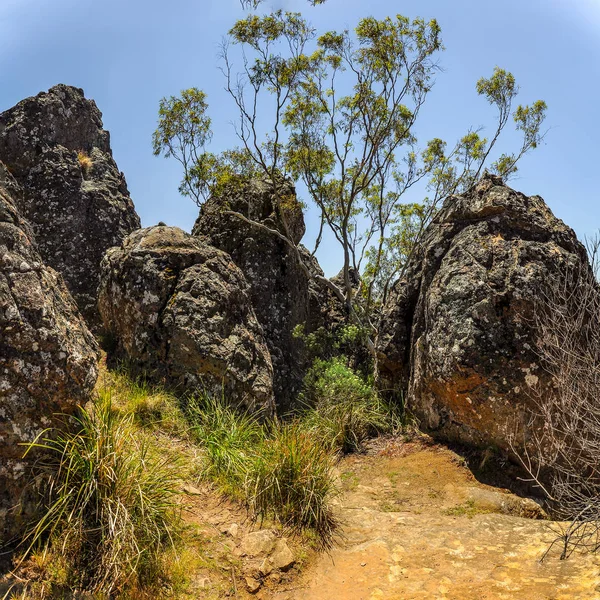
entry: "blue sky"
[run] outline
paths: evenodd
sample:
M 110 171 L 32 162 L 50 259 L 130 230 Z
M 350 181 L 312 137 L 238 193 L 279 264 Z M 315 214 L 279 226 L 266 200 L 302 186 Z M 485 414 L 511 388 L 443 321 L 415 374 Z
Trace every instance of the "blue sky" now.
M 152 156 L 151 135 L 156 126 L 158 99 L 194 85 L 207 91 L 215 130 L 215 151 L 233 146 L 236 141 L 229 123 L 234 116 L 233 107 L 225 94 L 217 56 L 222 35 L 244 13 L 236 0 L 0 0 L 0 111 L 59 82 L 82 87 L 103 112 L 105 127 L 111 131 L 113 152 L 121 170 L 125 173 L 134 202 L 145 227 L 161 220 L 189 231 L 198 212 L 194 203 L 178 195 L 179 164 Z M 521 86 L 520 101 L 529 102 L 542 97 L 549 104 L 546 144 L 522 161 L 520 176 L 511 184 L 525 193 L 542 195 L 556 214 L 583 236 L 594 232 L 600 225 L 597 188 L 600 132 L 599 106 L 600 22 L 600 0 L 452 0 L 330 0 L 323 6 L 312 8 L 303 0 L 271 0 L 271 7 L 302 11 L 319 30 L 350 28 L 363 16 L 381 17 L 399 12 L 410 17 L 438 18 L 446 51 L 441 55 L 442 72 L 423 112 L 417 132 L 422 141 L 434 136 L 453 141 L 470 128 L 493 123 L 493 112 L 473 90 L 478 77 L 490 75 L 496 64 L 513 72 Z M 327 274 L 335 274 L 341 265 L 335 248 L 329 241 L 318 256 Z M 306 241 L 309 246 L 315 234 L 314 212 L 309 211 Z

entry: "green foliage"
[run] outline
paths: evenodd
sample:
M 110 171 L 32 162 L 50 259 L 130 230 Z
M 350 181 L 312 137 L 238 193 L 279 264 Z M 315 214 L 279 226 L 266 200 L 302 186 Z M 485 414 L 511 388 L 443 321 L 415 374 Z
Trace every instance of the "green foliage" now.
M 252 9 L 256 10 L 263 2 L 263 0 L 240 0 L 240 3 L 243 9 Z M 308 0 L 308 3 L 312 6 L 318 6 L 316 5 L 324 4 L 327 0 Z
M 221 53 L 227 89 L 239 114 L 234 126 L 242 147 L 231 154 L 207 154 L 203 144 L 209 139 L 203 94 L 198 98 L 200 110 L 191 105 L 201 132 L 196 141 L 197 155 L 192 150 L 195 131 L 187 120 L 179 116 L 179 104 L 164 103 L 164 123 L 169 124 L 171 112 L 177 127 L 159 125 L 155 153 L 164 148 L 177 158 L 185 154 L 183 192 L 196 195 L 197 201 L 223 182 L 258 174 L 272 181 L 276 196 L 282 176 L 302 182 L 320 212 L 322 228 L 328 227 L 342 250 L 344 279 L 339 288 L 353 322 L 373 336 L 372 310 L 385 299 L 390 282 L 401 275 L 423 232 L 445 198 L 469 188 L 487 167 L 506 179 L 516 174 L 518 161 L 542 142 L 546 104 L 541 100 L 512 109 L 519 90 L 512 73 L 496 67 L 491 77 L 478 80 L 475 91 L 497 110 L 495 129 L 489 139 L 472 128 L 452 145 L 436 137 L 420 146 L 414 128 L 438 74 L 438 57 L 443 48 L 440 27 L 436 20 L 412 19 L 402 16 L 361 19 L 354 30 L 318 32 L 299 13 L 278 11 L 262 15 L 252 13 L 232 26 Z M 511 116 L 517 131 L 524 136 L 520 150 L 493 157 L 494 149 Z M 359 299 L 349 276 L 351 269 L 362 275 Z M 407 193 L 420 184 L 425 187 L 425 195 L 406 202 Z M 256 9 L 261 0 L 241 1 L 244 6 Z M 239 54 L 242 69 L 235 71 L 233 57 Z M 184 148 L 175 154 L 170 148 Z M 375 345 L 367 343 L 373 354 Z
M 353 324 L 346 324 L 333 329 L 322 327 L 306 335 L 304 325 L 299 324 L 294 329 L 292 333 L 293 337 L 303 341 L 308 359 L 311 361 L 318 359 L 327 359 L 342 354 L 346 356 L 359 356 L 363 358 L 365 347 L 365 341 L 368 334 L 363 328 Z M 368 358 L 364 359 L 368 362 Z
M 190 403 L 189 417 L 196 439 L 204 448 L 206 463 L 203 475 L 217 483 L 227 493 L 245 502 L 255 518 L 275 518 L 286 526 L 301 530 L 308 529 L 315 531 L 325 546 L 330 544 L 336 525 L 330 501 L 336 493 L 333 470 L 335 456 L 316 439 L 297 424 L 259 423 L 256 417 L 230 407 L 222 399 L 200 398 Z
M 48 500 L 39 519 L 32 527 L 26 539 L 30 551 L 39 546 L 53 557 L 53 564 L 61 566 L 70 589 L 81 588 L 96 594 L 110 595 L 141 583 L 157 574 L 161 549 L 171 543 L 178 522 L 176 465 L 156 455 L 147 437 L 134 427 L 132 415 L 124 416 L 114 411 L 109 399 L 101 397 L 91 409 L 83 409 L 75 419 L 76 433 L 46 432 L 29 450 L 43 450 L 47 457 L 44 466 L 50 480 Z
M 212 156 L 205 151 L 205 147 L 212 137 L 211 128 L 211 120 L 206 113 L 208 106 L 205 93 L 197 88 L 192 88 L 182 91 L 180 97 L 162 98 L 159 105 L 159 120 L 157 129 L 153 135 L 153 150 L 155 155 L 164 154 L 165 158 L 172 157 L 182 164 L 184 175 L 179 190 L 182 195 L 193 197 L 198 204 L 206 192 L 207 186 L 206 182 L 210 168 Z
M 316 360 L 305 379 L 304 401 L 307 406 L 301 417 L 303 425 L 319 439 L 323 445 L 345 453 L 360 450 L 365 440 L 377 434 L 389 432 L 395 429 L 399 423 L 398 416 L 380 397 L 371 384 L 365 381 L 350 368 L 342 356 L 326 360 Z
M 204 476 L 219 483 L 225 492 L 241 500 L 245 499 L 244 488 L 257 448 L 265 437 L 265 430 L 256 417 L 246 412 L 241 412 L 227 405 L 222 399 L 205 396 L 189 400 L 187 411 L 195 440 L 203 446 L 206 456 Z
M 132 377 L 125 368 L 121 368 L 105 375 L 105 382 L 98 390 L 100 401 L 108 403 L 125 415 L 130 415 L 135 424 L 147 429 L 183 438 L 187 437 L 188 424 L 180 406 L 180 400 L 171 393 L 156 385 L 150 383 L 146 378 L 138 376 Z

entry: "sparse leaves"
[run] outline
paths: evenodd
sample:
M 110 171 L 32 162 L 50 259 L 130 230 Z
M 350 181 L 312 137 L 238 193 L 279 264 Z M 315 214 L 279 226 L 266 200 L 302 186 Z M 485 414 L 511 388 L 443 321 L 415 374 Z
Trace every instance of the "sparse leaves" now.
M 299 13 L 277 11 L 262 15 L 252 13 L 232 26 L 222 52 L 226 87 L 239 113 L 235 125 L 241 148 L 229 153 L 209 154 L 203 146 L 210 140 L 210 121 L 206 116 L 205 95 L 194 89 L 161 104 L 161 119 L 155 139 L 155 152 L 173 156 L 185 165 L 181 191 L 198 201 L 220 185 L 245 176 L 260 176 L 270 181 L 276 193 L 283 177 L 300 181 L 319 210 L 322 226 L 315 245 L 316 252 L 326 226 L 340 245 L 343 262 L 343 285 L 331 284 L 338 298 L 344 298 L 350 319 L 374 334 L 373 311 L 384 299 L 392 279 L 400 276 L 423 232 L 445 198 L 469 189 L 487 167 L 505 179 L 514 175 L 521 158 L 540 144 L 545 134 L 541 129 L 547 109 L 543 101 L 512 107 L 519 90 L 512 72 L 496 67 L 489 78 L 480 78 L 475 89 L 496 111 L 496 124 L 490 135 L 483 136 L 482 129 L 471 129 L 452 145 L 436 137 L 420 147 L 414 129 L 438 72 L 437 57 L 443 49 L 440 27 L 436 20 L 410 19 L 404 16 L 361 19 L 354 31 L 329 31 L 320 35 Z M 523 140 L 519 151 L 494 156 L 496 144 L 511 119 Z M 361 275 L 359 295 L 352 283 L 351 270 Z M 421 196 L 406 202 L 408 192 L 421 188 Z M 259 0 L 241 3 L 255 9 Z M 234 55 L 242 66 L 234 69 Z
M 205 93 L 197 88 L 192 88 L 182 91 L 180 97 L 162 98 L 159 105 L 159 120 L 157 129 L 153 135 L 153 153 L 158 156 L 162 154 L 166 157 L 173 157 L 182 164 L 184 171 L 184 176 L 179 188 L 181 195 L 190 196 L 199 204 L 206 191 L 205 182 L 203 178 L 213 158 L 205 152 L 205 146 L 212 139 L 211 126 L 211 119 L 206 115 L 208 107 Z

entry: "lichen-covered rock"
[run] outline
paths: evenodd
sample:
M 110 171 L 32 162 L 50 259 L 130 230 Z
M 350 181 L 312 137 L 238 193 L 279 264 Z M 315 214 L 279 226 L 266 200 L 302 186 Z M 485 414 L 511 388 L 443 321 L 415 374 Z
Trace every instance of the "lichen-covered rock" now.
M 258 320 L 262 325 L 274 368 L 274 387 L 277 404 L 282 411 L 292 407 L 301 387 L 308 363 L 302 340 L 293 336 L 296 325 L 304 325 L 306 334 L 326 323 L 329 305 L 334 302 L 324 287 L 311 277 L 310 272 L 323 276 L 317 261 L 300 245 L 302 260 L 309 272 L 300 264 L 296 251 L 276 234 L 240 218 L 234 212 L 285 235 L 298 245 L 305 231 L 302 209 L 292 183 L 282 183 L 277 195 L 273 193 L 273 186 L 265 181 L 254 179 L 243 185 L 232 185 L 211 198 L 202 206 L 192 233 L 205 239 L 212 245 L 228 253 L 244 274 L 250 286 L 250 295 Z
M 101 265 L 101 284 L 99 292 L 99 308 L 105 329 L 116 341 L 116 355 L 127 359 L 133 367 L 182 391 L 205 390 L 219 395 L 223 393 L 231 404 L 244 406 L 252 410 L 263 409 L 268 413 L 273 409 L 272 364 L 250 301 L 248 286 L 243 274 L 225 253 L 174 227 L 157 226 L 136 231 L 126 238 L 121 246 L 108 251 Z
M 33 508 L 33 499 L 26 487 L 32 454 L 24 461 L 24 444 L 33 441 L 38 434 L 47 428 L 64 424 L 64 419 L 57 415 L 71 413 L 77 405 L 86 402 L 97 378 L 98 349 L 60 275 L 43 264 L 34 242 L 29 226 L 19 214 L 12 196 L 22 194 L 17 183 L 0 162 L 0 547 L 18 533 Z
M 509 451 L 512 438 L 529 418 L 532 405 L 530 390 L 535 385 L 538 394 L 549 383 L 535 352 L 536 342 L 533 315 L 536 305 L 545 295 L 548 282 L 570 269 L 586 268 L 586 252 L 571 229 L 554 216 L 541 197 L 527 197 L 505 186 L 499 178 L 486 174 L 481 181 L 463 196 L 447 198 L 438 216 L 426 232 L 421 251 L 409 264 L 405 278 L 396 284 L 385 309 L 379 340 L 382 386 L 405 394 L 408 405 L 425 427 L 443 437 L 479 446 L 494 445 Z
M 0 114 L 0 158 L 25 191 L 20 198 L 15 198 L 20 213 L 31 224 L 43 261 L 62 274 L 69 289 L 88 323 L 95 327 L 98 323 L 96 304 L 100 260 L 108 248 L 119 245 L 126 235 L 141 226 L 129 195 L 124 176 L 119 171 L 111 153 L 109 133 L 103 129 L 101 114 L 93 100 L 86 99 L 82 90 L 59 84 L 48 91 L 22 101 L 12 108 Z

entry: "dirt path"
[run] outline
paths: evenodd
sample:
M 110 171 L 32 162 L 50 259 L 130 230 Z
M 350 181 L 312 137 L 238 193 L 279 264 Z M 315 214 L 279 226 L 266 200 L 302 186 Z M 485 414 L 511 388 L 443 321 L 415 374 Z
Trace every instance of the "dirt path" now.
M 323 554 L 292 589 L 270 596 L 279 600 L 415 600 L 419 599 L 470 600 L 557 600 L 600 599 L 600 558 L 579 555 L 561 562 L 554 551 L 543 563 L 539 560 L 554 537 L 550 523 L 516 515 L 533 515 L 538 511 L 535 503 L 521 500 L 510 494 L 478 483 L 452 452 L 438 447 L 414 447 L 407 455 L 350 457 L 343 462 L 341 475 L 345 491 L 340 500 L 340 511 L 344 524 L 345 540 L 328 556 Z

